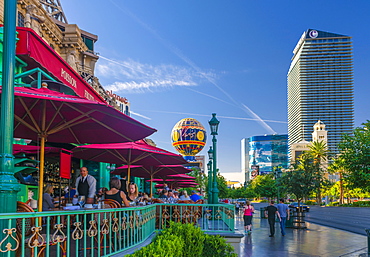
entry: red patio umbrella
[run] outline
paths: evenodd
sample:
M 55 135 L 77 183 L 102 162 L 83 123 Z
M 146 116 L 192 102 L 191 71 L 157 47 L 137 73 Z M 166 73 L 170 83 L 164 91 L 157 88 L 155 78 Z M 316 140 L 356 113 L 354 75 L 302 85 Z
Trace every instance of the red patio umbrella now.
M 151 179 L 153 180 L 148 180 L 145 182 L 164 182 L 162 183 L 170 182 L 168 183 L 177 182 L 195 182 L 195 180 L 174 179 Z
M 16 155 L 21 153 L 28 154 L 36 154 L 40 153 L 40 147 L 38 146 L 25 145 L 13 144 L 13 155 Z M 44 153 L 46 154 L 50 153 L 54 153 L 56 154 L 60 152 L 61 148 L 53 147 L 45 147 L 44 149 Z
M 172 187 L 170 188 L 177 187 L 182 187 L 180 188 L 189 187 L 195 187 L 199 185 L 200 184 L 198 184 L 194 182 L 183 183 L 177 182 L 179 183 L 173 182 L 175 183 L 167 183 Z M 155 187 L 157 188 L 164 187 L 164 184 L 157 184 Z
M 73 149 L 74 157 L 82 159 L 100 162 L 119 164 L 125 164 L 128 172 L 128 180 L 130 179 L 131 167 L 133 165 L 139 165 L 147 167 L 153 166 L 157 166 L 165 164 L 170 165 L 186 164 L 187 162 L 181 155 L 170 152 L 157 147 L 152 146 L 148 144 L 143 140 L 138 140 L 140 141 L 133 142 L 110 144 L 95 144 L 79 146 Z M 120 171 L 117 168 L 115 172 Z M 175 172 L 171 174 L 177 174 Z
M 44 157 L 45 141 L 64 143 L 104 143 L 134 141 L 145 137 L 155 132 L 155 129 L 149 127 L 131 118 L 108 105 L 92 101 L 76 96 L 67 95 L 44 88 L 38 89 L 17 87 L 14 92 L 14 114 L 15 118 L 14 131 L 14 137 L 25 138 L 35 140 L 40 140 L 40 181 L 38 209 L 42 210 L 43 183 L 44 173 Z
M 184 167 L 185 166 L 179 165 L 160 165 L 156 166 L 141 166 L 131 167 L 133 173 L 135 177 L 148 178 L 151 180 L 155 177 L 164 177 L 169 175 L 173 175 L 184 174 L 190 172 L 191 172 L 191 170 Z M 110 173 L 115 174 L 117 175 L 120 174 L 123 170 L 128 170 L 128 165 L 127 165 L 120 167 Z M 150 189 L 151 195 L 152 193 L 152 181 L 151 183 Z
M 182 179 L 187 180 L 187 179 L 191 180 L 195 180 L 196 178 L 186 174 L 177 174 L 175 175 L 168 175 L 167 178 L 170 179 Z

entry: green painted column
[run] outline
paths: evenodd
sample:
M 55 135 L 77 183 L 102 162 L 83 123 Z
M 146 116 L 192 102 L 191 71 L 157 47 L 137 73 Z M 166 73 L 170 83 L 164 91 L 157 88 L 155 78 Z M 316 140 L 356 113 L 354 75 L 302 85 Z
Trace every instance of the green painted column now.
M 0 125 L 0 203 L 2 207 L 0 211 L 2 213 L 16 212 L 17 193 L 20 189 L 19 183 L 17 181 L 14 176 L 14 156 L 12 155 L 13 149 L 13 138 L 14 116 L 14 81 L 15 59 L 16 35 L 16 22 L 17 0 L 8 0 L 4 2 L 4 30 L 3 53 L 2 71 L 3 69 L 2 81 L 1 108 Z
M 4 39 L 3 43 L 2 84 L 0 122 L 0 205 L 1 203 L 0 213 L 11 213 L 16 211 L 17 192 L 20 191 L 20 186 L 14 176 L 14 156 L 12 155 L 13 149 L 14 106 L 14 82 L 15 60 L 16 34 L 16 24 L 17 0 L 6 0 L 4 3 Z M 0 223 L 0 237 L 2 240 L 5 236 L 4 229 L 10 229 L 7 221 L 5 220 Z M 2 245 L 11 244 L 11 248 L 15 248 L 15 243 L 16 242 L 9 240 Z M 0 254 L 0 256 L 14 256 L 14 252 L 6 252 Z M 15 226 L 15 221 L 10 224 L 13 229 Z

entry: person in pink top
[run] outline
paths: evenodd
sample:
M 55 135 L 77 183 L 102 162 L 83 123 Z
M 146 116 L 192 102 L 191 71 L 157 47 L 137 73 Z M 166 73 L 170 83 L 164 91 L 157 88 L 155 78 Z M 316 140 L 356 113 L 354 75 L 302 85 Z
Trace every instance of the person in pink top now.
M 251 202 L 247 201 L 245 206 L 243 207 L 244 209 L 244 217 L 243 215 L 244 223 L 245 233 L 247 234 L 251 233 L 252 229 L 252 220 L 254 209 L 254 207 L 249 203 Z

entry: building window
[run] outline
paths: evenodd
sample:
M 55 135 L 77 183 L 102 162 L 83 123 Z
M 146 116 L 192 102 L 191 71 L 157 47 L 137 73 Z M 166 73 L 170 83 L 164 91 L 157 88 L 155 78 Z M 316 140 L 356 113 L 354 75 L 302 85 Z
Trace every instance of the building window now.
M 24 27 L 24 17 L 22 13 L 18 12 L 17 22 L 17 26 L 20 27 Z

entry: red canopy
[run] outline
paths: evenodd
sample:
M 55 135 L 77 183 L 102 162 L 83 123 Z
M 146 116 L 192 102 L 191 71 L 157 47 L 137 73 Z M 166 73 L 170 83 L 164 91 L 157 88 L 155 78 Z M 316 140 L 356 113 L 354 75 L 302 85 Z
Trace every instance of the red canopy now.
M 184 174 L 192 171 L 186 168 L 181 165 L 159 165 L 157 166 L 147 166 L 149 167 L 141 166 L 131 166 L 132 170 L 133 173 L 135 177 L 150 178 L 151 180 L 155 177 L 164 177 L 170 175 L 175 175 Z M 124 166 L 120 167 L 113 171 L 111 172 L 114 174 L 119 174 L 123 171 L 129 168 L 127 164 Z M 152 181 L 150 185 L 151 190 L 150 190 L 152 193 Z
M 29 28 L 21 27 L 17 27 L 19 41 L 17 42 L 16 55 L 28 64 L 27 69 L 40 68 L 42 68 L 46 70 L 76 92 L 79 96 L 102 103 L 106 102 L 103 97 L 99 95 L 93 87 L 86 82 L 63 58 L 50 47 L 48 43 L 33 30 Z
M 104 143 L 134 141 L 145 137 L 155 132 L 155 130 L 135 120 L 106 104 L 100 103 L 75 96 L 70 96 L 44 88 L 38 89 L 17 87 L 14 91 L 14 116 L 15 120 L 14 129 L 14 137 L 36 140 L 40 140 L 40 163 L 39 178 L 40 184 L 38 200 L 38 210 L 42 211 L 43 186 L 44 170 L 44 155 L 45 141 L 65 143 Z
M 186 160 L 180 155 L 149 145 L 143 139 L 135 142 L 104 144 L 95 144 L 79 146 L 73 149 L 74 157 L 92 161 L 109 163 L 133 165 L 133 164 L 145 166 L 168 164 L 187 164 Z
M 181 165 L 169 165 L 147 166 L 142 166 L 134 165 L 130 167 L 132 176 L 144 178 L 160 178 L 167 177 L 170 175 L 178 175 L 187 173 L 193 171 L 186 168 Z M 127 171 L 128 169 L 128 165 L 127 165 L 116 168 L 116 169 L 110 173 L 118 175 L 123 171 Z
M 199 185 L 200 184 L 198 184 L 194 182 L 175 182 L 173 183 L 168 183 L 170 186 L 170 188 L 174 188 L 181 187 L 181 188 L 188 187 L 195 187 Z M 156 184 L 155 188 L 163 188 L 164 186 L 164 184 Z
M 177 174 L 175 175 L 168 175 L 167 178 L 170 179 L 185 179 L 194 180 L 197 178 L 188 175 L 186 174 Z
M 25 145 L 13 144 L 13 155 L 16 155 L 21 153 L 28 154 L 38 154 L 40 151 L 40 147 L 38 146 Z M 58 154 L 60 153 L 61 149 L 62 148 L 52 147 L 45 147 L 45 154 L 53 153 Z
M 109 105 L 92 101 L 76 96 L 67 95 L 44 88 L 38 89 L 17 87 L 15 90 L 15 114 L 14 137 L 26 138 L 36 140 L 41 136 L 47 137 L 47 140 L 51 142 L 68 143 L 106 143 L 134 141 L 148 136 L 155 132 L 156 130 L 145 125 L 120 112 Z

